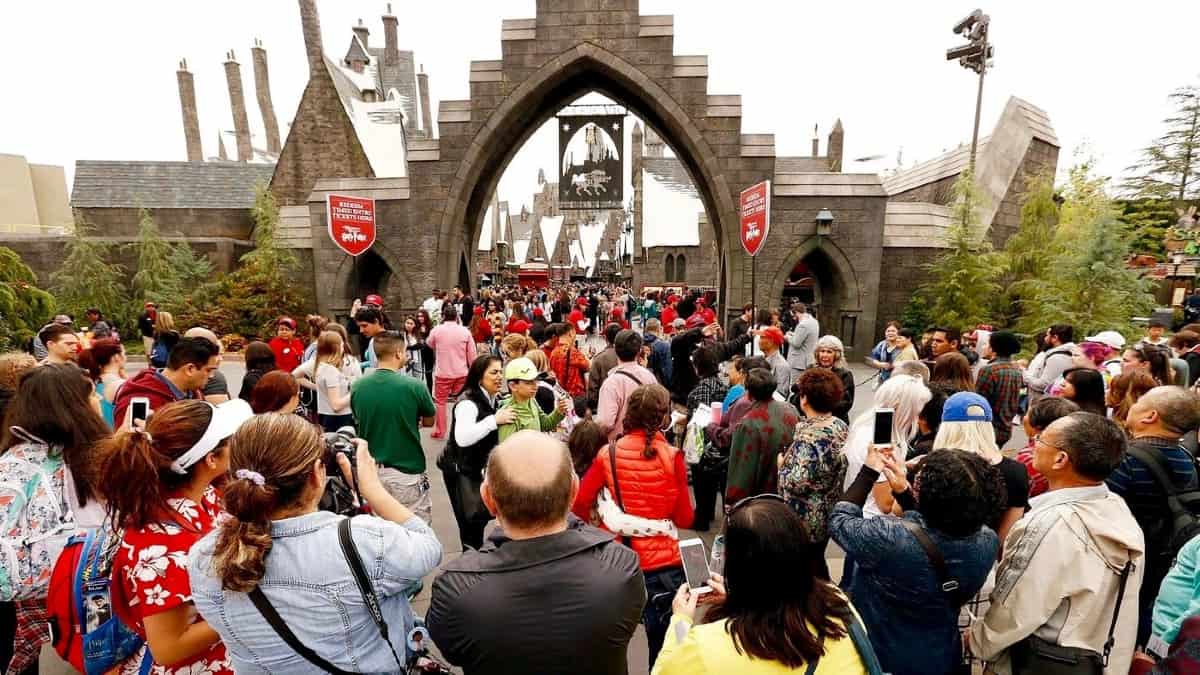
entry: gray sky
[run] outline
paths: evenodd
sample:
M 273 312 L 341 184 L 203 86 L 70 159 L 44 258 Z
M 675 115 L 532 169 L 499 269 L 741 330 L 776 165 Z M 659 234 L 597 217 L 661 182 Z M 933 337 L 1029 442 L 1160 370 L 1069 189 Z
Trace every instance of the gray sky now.
M 232 47 L 241 63 L 253 130 L 262 128 L 255 100 L 249 47 L 257 36 L 268 50 L 274 104 L 283 129 L 292 117 L 308 75 L 295 0 L 204 0 L 110 0 L 103 2 L 46 0 L 6 3 L 0 14 L 0 152 L 25 154 L 30 161 L 65 165 L 69 181 L 77 159 L 182 160 L 185 154 L 174 70 L 184 56 L 195 76 L 205 155 L 214 155 L 218 128 L 232 128 L 222 61 Z M 972 73 L 944 60 L 944 49 L 960 42 L 949 28 L 976 5 L 954 2 L 785 2 L 778 0 L 641 0 L 641 14 L 675 14 L 675 53 L 709 55 L 709 93 L 743 95 L 743 133 L 775 133 L 779 155 L 807 155 L 814 123 L 823 139 L 839 115 L 846 126 L 846 159 L 885 153 L 870 169 L 892 168 L 901 147 L 906 166 L 970 139 L 976 81 Z M 1159 133 L 1169 91 L 1200 78 L 1193 28 L 1200 23 L 1200 2 L 1079 3 L 1008 0 L 989 6 L 997 66 L 988 74 L 981 133 L 987 134 L 1010 94 L 1022 97 L 1048 111 L 1063 147 L 1060 169 L 1070 164 L 1074 149 L 1087 143 L 1105 175 L 1119 175 L 1147 141 Z M 413 49 L 429 76 L 435 100 L 468 98 L 469 61 L 500 58 L 500 19 L 534 17 L 534 0 L 395 2 L 402 48 Z M 325 0 L 319 3 L 326 50 L 339 58 L 348 45 L 351 25 L 361 16 L 371 29 L 371 43 L 382 43 L 382 0 Z M 535 186 L 536 166 L 554 167 L 556 139 L 540 133 L 516 160 L 502 186 L 502 197 L 519 204 Z M 847 172 L 864 166 L 847 161 Z

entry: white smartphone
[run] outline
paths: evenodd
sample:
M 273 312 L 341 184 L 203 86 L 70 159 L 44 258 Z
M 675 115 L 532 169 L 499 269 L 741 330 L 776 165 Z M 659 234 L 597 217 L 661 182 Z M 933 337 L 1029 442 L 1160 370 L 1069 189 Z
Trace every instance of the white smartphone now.
M 703 541 L 697 537 L 679 541 L 679 548 L 687 583 L 692 592 L 702 594 L 712 591 L 708 584 L 711 576 Z
M 130 402 L 129 411 L 130 420 L 142 420 L 143 422 L 147 420 L 150 412 L 150 403 L 148 397 L 133 397 Z

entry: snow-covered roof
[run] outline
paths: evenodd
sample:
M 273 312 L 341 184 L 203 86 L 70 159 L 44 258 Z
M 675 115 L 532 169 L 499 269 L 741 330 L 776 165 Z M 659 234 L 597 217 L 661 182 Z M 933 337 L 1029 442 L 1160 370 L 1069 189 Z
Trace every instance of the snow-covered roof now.
M 513 258 L 515 263 L 519 265 L 524 263 L 530 246 L 530 239 L 521 239 L 513 242 Z
M 643 170 L 643 223 L 642 242 L 644 247 L 669 246 L 699 246 L 699 214 L 703 212 L 703 205 L 690 181 L 686 184 L 667 179 L 659 172 Z
M 404 127 L 406 123 L 405 102 L 402 97 L 386 98 L 382 101 L 368 102 L 363 100 L 362 94 L 364 90 L 375 90 L 375 74 L 368 69 L 356 74 L 351 68 L 341 66 L 326 57 L 325 63 L 345 109 L 355 129 L 357 137 L 367 156 L 376 178 L 403 177 L 407 175 L 407 160 Z
M 558 238 L 561 232 L 565 216 L 542 216 L 539 223 L 539 227 L 545 247 L 547 256 L 552 255 L 556 248 Z

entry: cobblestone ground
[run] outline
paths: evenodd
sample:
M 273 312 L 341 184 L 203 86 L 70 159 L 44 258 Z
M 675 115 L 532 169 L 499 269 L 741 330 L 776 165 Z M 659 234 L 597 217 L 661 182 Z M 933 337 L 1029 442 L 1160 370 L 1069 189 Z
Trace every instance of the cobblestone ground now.
M 444 442 L 430 439 L 428 428 L 423 435 L 430 480 L 433 491 L 433 526 L 445 550 L 444 563 L 460 555 L 461 547 L 445 487 L 433 460 L 441 453 Z M 872 400 L 873 386 L 872 382 L 862 383 L 870 378 L 872 371 L 864 366 L 851 365 L 858 383 L 852 417 L 870 408 Z M 629 647 L 630 675 L 642 675 L 648 674 L 647 648 L 643 630 L 639 627 Z M 58 659 L 53 650 L 47 647 L 43 652 L 40 675 L 66 675 L 74 671 Z M 245 370 L 241 361 L 228 361 L 222 364 L 221 370 L 226 375 L 231 391 L 238 392 Z M 413 604 L 415 612 L 422 616 L 429 607 L 431 583 L 437 571 L 425 579 L 424 588 Z M 835 544 L 830 544 L 827 556 L 832 577 L 840 578 L 843 565 L 843 554 Z M 681 538 L 698 536 L 704 540 L 707 548 L 711 549 L 712 538 L 718 533 L 716 524 L 709 532 L 680 531 Z M 1007 447 L 1019 447 L 1024 444 L 1024 436 L 1019 428 L 1014 430 L 1014 438 Z M 130 374 L 145 365 L 130 363 Z

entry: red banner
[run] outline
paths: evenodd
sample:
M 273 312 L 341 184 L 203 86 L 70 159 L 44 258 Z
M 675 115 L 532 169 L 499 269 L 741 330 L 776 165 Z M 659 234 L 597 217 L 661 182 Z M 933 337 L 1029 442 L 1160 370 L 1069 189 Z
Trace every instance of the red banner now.
M 740 218 L 740 237 L 743 247 L 750 256 L 756 256 L 762 249 L 769 232 L 770 222 L 770 181 L 766 180 L 754 185 L 740 192 L 739 206 Z
M 358 256 L 370 249 L 376 240 L 375 203 L 374 199 L 330 194 L 327 198 L 327 211 L 328 233 L 334 244 L 351 256 Z

